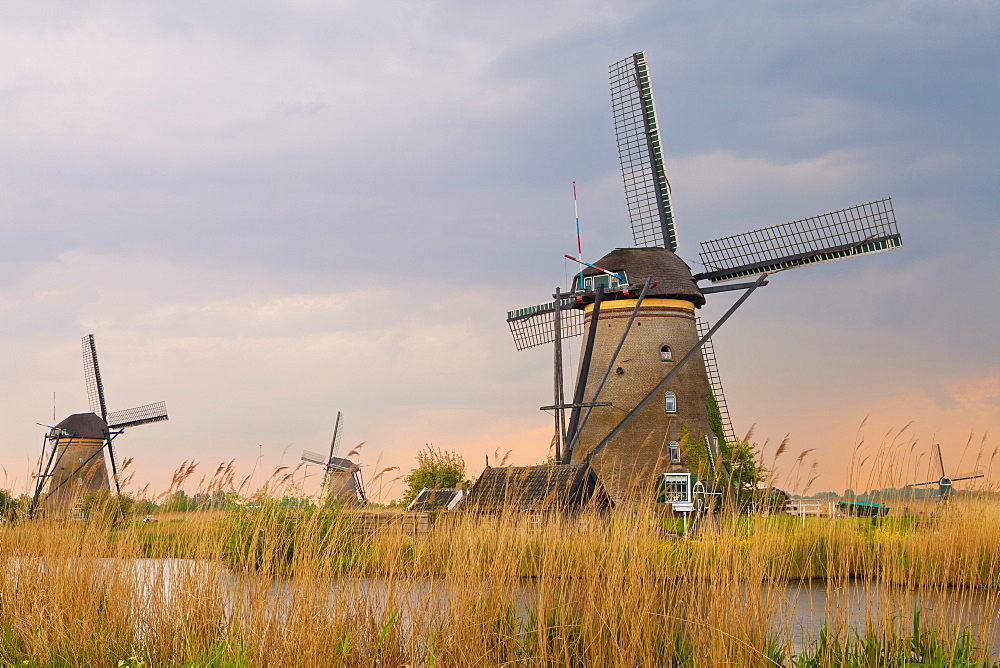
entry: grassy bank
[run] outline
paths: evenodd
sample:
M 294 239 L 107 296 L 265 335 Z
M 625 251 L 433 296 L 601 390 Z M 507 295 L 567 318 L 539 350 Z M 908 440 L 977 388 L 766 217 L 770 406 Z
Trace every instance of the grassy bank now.
M 275 505 L 163 517 L 158 523 L 24 521 L 0 526 L 0 655 L 1 664 L 154 665 L 572 665 L 906 665 L 980 665 L 995 631 L 996 618 L 981 613 L 984 604 L 995 615 L 1000 584 L 1000 503 L 982 500 L 950 504 L 925 523 L 910 520 L 800 519 L 781 516 L 732 518 L 695 540 L 677 539 L 650 518 L 557 518 L 448 516 L 417 539 L 400 517 L 359 523 L 357 514 L 286 508 Z M 810 577 L 825 583 L 827 614 L 823 630 L 805 639 L 791 621 L 786 583 Z M 848 596 L 872 599 L 859 619 L 846 616 Z M 914 602 L 924 596 L 955 603 L 915 611 Z

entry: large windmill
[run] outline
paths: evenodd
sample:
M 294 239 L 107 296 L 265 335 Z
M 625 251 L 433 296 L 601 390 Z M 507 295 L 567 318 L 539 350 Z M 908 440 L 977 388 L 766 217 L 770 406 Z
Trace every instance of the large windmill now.
M 82 339 L 85 381 L 91 412 L 71 415 L 50 429 L 45 438 L 42 455 L 43 465 L 39 471 L 29 513 L 34 517 L 41 506 L 49 517 L 80 517 L 83 500 L 89 492 L 111 491 L 106 460 L 110 462 L 112 478 L 116 493 L 121 493 L 113 442 L 125 429 L 168 419 L 165 401 L 108 413 L 94 337 L 91 333 Z
M 300 460 L 324 466 L 324 476 L 323 487 L 326 498 L 350 505 L 367 503 L 360 466 L 348 459 L 337 456 L 344 429 L 343 413 L 338 411 L 328 457 L 305 449 Z
M 961 474 L 957 476 L 950 476 L 946 473 L 940 444 L 936 444 L 937 458 L 941 473 L 941 477 L 935 480 L 917 483 L 906 484 L 906 487 L 914 487 L 930 485 L 938 485 L 938 490 L 937 497 L 941 500 L 946 500 L 950 498 L 953 493 L 953 482 L 979 478 L 983 478 L 985 474 L 978 472 Z
M 612 110 L 634 246 L 616 249 L 591 264 L 569 256 L 584 266 L 567 293 L 556 288 L 553 301 L 508 312 L 508 321 L 517 349 L 555 343 L 554 406 L 557 438 L 557 459 L 564 464 L 586 464 L 593 468 L 615 503 L 629 497 L 657 476 L 666 475 L 664 497 L 680 502 L 690 501 L 694 475 L 708 463 L 714 470 L 719 451 L 717 438 L 733 437 L 713 355 L 709 354 L 710 337 L 769 274 L 801 266 L 894 249 L 902 245 L 889 198 L 818 216 L 702 243 L 699 255 L 706 271 L 695 274 L 677 254 L 678 240 L 645 54 L 641 52 L 610 66 Z M 584 335 L 577 380 L 571 399 L 564 395 L 562 375 L 562 338 Z M 713 327 L 698 322 L 695 313 L 712 293 L 739 289 L 745 292 Z M 719 407 L 723 424 L 709 416 Z M 756 278 L 750 282 L 730 283 L 739 278 Z

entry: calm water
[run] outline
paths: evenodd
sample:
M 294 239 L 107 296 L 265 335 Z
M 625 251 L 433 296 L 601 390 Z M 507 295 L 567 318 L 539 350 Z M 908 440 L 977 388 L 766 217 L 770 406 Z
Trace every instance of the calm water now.
M 793 651 L 801 651 L 825 625 L 834 630 L 863 632 L 868 622 L 890 620 L 902 634 L 911 631 L 913 612 L 919 609 L 923 625 L 952 629 L 969 627 L 993 653 L 1000 652 L 1000 591 L 939 589 L 917 591 L 854 580 L 832 586 L 823 581 L 792 582 L 758 592 L 764 600 L 772 601 L 771 627 L 792 641 Z M 277 579 L 269 583 L 237 576 L 216 562 L 172 559 L 133 559 L 123 563 L 113 560 L 95 560 L 95 572 L 104 572 L 109 580 L 124 580 L 132 591 L 137 591 L 146 611 L 152 611 L 156 605 L 181 602 L 201 589 L 220 597 L 230 615 L 239 601 L 263 595 L 271 599 L 270 614 L 277 622 L 287 618 L 296 601 L 297 586 L 288 580 Z M 448 583 L 444 580 L 428 579 L 389 582 L 376 578 L 345 578 L 326 581 L 329 593 L 330 609 L 382 619 L 388 610 L 401 610 L 397 623 L 408 628 L 413 620 L 429 613 L 432 618 L 445 613 L 450 599 Z M 536 603 L 540 592 L 533 580 L 527 579 L 513 591 L 504 593 L 518 604 L 522 615 Z M 8 563 L 15 573 L 24 569 L 79 568 L 78 564 L 44 565 L 37 559 L 19 559 Z M 749 592 L 735 588 L 734 600 L 745 599 Z M 484 597 L 492 593 L 488 582 L 479 583 Z M 137 613 L 136 623 L 143 628 L 142 612 Z M 185 586 L 197 580 L 197 587 Z

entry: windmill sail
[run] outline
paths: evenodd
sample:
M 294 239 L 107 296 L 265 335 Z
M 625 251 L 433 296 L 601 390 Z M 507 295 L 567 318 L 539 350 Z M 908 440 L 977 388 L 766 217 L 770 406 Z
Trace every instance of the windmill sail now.
M 694 276 L 696 280 L 706 279 L 717 282 L 779 271 L 800 266 L 895 249 L 902 245 L 890 199 L 888 198 L 814 217 L 701 243 L 700 258 L 707 271 Z
M 677 242 L 670 200 L 670 188 L 665 171 L 652 91 L 644 52 L 639 52 L 609 67 L 614 126 L 635 247 L 664 247 L 672 251 L 676 250 Z
M 164 401 L 114 412 L 106 416 L 109 429 L 122 429 L 161 421 L 165 421 L 169 419 Z
M 719 410 L 723 432 L 722 436 L 726 443 L 735 443 L 739 440 L 733 427 L 724 392 L 711 338 L 705 341 L 702 347 L 702 353 L 706 371 L 713 395 Z M 696 327 L 698 336 L 703 337 L 711 328 L 711 324 L 701 318 L 696 318 Z
M 338 452 L 343 433 L 343 415 L 341 411 L 338 411 L 333 435 L 331 441 L 329 461 L 333 460 Z
M 93 334 L 89 334 L 82 339 L 83 356 L 85 379 L 89 402 L 90 410 L 104 419 L 107 417 L 107 411 L 103 385 L 97 357 L 96 346 Z
M 306 450 L 304 450 L 302 454 L 301 460 L 304 461 L 325 466 L 329 463 L 327 457 L 322 454 Z
M 555 312 L 554 301 L 543 304 L 526 307 L 508 312 L 507 319 L 517 350 L 522 350 L 554 342 L 555 338 L 554 316 Z M 561 301 L 561 337 L 566 338 L 582 335 L 585 313 L 573 307 L 575 302 L 570 298 Z

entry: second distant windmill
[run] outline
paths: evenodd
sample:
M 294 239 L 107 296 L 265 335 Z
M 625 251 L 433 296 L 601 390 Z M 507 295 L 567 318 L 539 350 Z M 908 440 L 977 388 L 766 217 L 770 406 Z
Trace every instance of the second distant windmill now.
M 310 463 L 318 464 L 325 467 L 323 487 L 324 493 L 329 500 L 341 502 L 350 505 L 363 505 L 367 503 L 360 466 L 348 459 L 337 456 L 339 451 L 344 429 L 344 420 L 342 412 L 338 411 L 328 457 L 321 454 L 307 450 L 303 451 L 301 460 Z
M 984 474 L 980 472 L 967 473 L 952 477 L 946 473 L 940 444 L 936 444 L 937 457 L 941 475 L 939 479 L 924 482 L 907 484 L 906 488 L 931 485 L 938 485 L 937 498 L 942 501 L 947 500 L 951 497 L 954 491 L 953 483 L 959 481 L 975 479 L 984 477 Z

